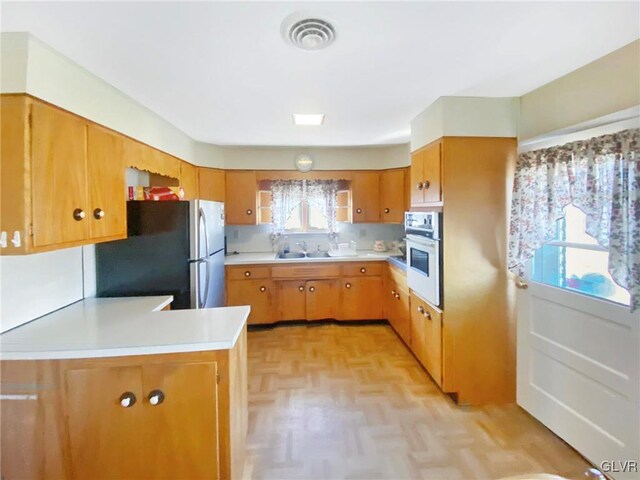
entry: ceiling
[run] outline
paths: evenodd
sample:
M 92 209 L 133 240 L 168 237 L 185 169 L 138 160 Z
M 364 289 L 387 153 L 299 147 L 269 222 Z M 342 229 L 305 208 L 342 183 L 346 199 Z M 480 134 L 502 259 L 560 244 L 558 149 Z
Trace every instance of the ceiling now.
M 333 146 L 390 144 L 408 142 L 410 120 L 441 95 L 519 96 L 612 51 L 640 37 L 639 2 L 625 2 L 207 2 L 2 2 L 2 31 L 27 31 L 160 115 L 197 140 L 216 144 Z M 287 16 L 300 10 L 332 19 L 337 32 L 336 42 L 324 51 L 304 51 L 286 44 L 280 33 L 280 25 Z M 326 113 L 323 126 L 293 126 L 291 113 Z

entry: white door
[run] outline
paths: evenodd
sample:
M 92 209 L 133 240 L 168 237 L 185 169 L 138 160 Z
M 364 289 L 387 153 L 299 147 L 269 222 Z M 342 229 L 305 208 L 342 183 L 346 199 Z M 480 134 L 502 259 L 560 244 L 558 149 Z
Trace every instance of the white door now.
M 570 291 L 535 282 L 528 278 L 518 291 L 517 362 L 517 403 L 562 438 L 597 467 L 615 479 L 639 479 L 638 466 L 640 459 L 640 385 L 639 380 L 640 358 L 640 313 L 631 314 L 627 307 Z

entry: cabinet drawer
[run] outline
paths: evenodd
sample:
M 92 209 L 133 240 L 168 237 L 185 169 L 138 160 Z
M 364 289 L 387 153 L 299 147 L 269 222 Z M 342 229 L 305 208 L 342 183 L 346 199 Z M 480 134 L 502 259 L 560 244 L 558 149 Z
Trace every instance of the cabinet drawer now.
M 270 277 L 270 267 L 254 266 L 239 266 L 237 267 L 227 267 L 227 276 L 228 280 L 259 279 L 266 279 Z
M 299 278 L 311 280 L 315 279 L 340 277 L 340 265 L 332 264 L 330 265 L 298 265 L 278 266 L 272 267 L 272 275 L 274 279 L 295 279 Z
M 382 276 L 383 266 L 381 263 L 365 262 L 367 263 L 359 263 L 347 264 L 343 266 L 343 274 L 346 276 Z

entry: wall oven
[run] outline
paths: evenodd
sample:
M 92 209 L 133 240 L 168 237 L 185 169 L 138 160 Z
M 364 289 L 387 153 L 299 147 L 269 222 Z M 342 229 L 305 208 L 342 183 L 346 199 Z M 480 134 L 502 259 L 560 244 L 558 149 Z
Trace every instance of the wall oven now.
M 442 309 L 443 298 L 442 293 L 442 249 L 441 236 L 442 214 L 438 212 L 406 212 L 405 217 L 405 229 L 407 240 L 407 277 L 408 287 L 425 300 Z

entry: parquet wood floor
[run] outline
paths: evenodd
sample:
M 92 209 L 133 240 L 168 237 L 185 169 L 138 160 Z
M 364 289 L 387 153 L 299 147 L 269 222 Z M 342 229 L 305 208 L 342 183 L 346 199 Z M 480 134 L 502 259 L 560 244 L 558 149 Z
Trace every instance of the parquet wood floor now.
M 345 325 L 280 326 L 271 330 L 251 331 L 248 338 L 249 400 L 249 428 L 244 478 L 251 479 L 494 479 L 515 475 L 547 472 L 578 479 L 588 467 L 588 463 L 562 441 L 516 405 L 469 408 L 458 407 L 442 393 L 390 327 L 385 325 L 343 326 Z

